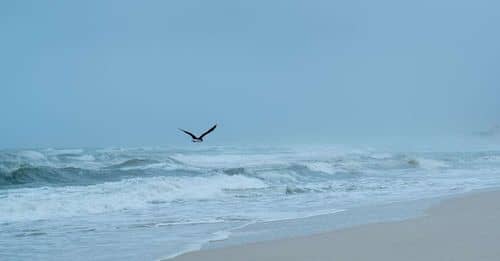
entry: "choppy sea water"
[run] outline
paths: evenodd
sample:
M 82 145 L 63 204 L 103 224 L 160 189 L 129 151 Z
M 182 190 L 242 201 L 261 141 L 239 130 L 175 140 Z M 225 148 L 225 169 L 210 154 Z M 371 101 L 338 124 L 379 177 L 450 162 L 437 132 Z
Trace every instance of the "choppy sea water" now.
M 311 149 L 202 147 L 190 150 L 153 148 L 113 149 L 62 149 L 6 150 L 0 151 L 0 260 L 7 260 L 153 260 L 195 249 L 212 240 L 224 239 L 232 230 L 257 222 L 291 219 L 338 212 L 359 206 L 418 199 L 458 193 L 481 188 L 500 186 L 500 151 L 420 152 L 402 152 L 378 151 L 374 149 L 318 148 Z

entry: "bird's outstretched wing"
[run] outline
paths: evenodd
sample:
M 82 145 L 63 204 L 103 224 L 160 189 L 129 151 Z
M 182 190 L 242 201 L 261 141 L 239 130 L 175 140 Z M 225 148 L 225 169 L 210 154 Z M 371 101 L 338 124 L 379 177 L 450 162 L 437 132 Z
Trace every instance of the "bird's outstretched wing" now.
M 214 130 L 217 126 L 217 124 L 215 125 L 211 128 L 205 132 L 200 136 L 200 140 L 201 139 L 208 134 Z
M 182 129 L 178 129 L 181 131 L 189 135 L 194 139 L 198 139 L 197 138 L 195 135 L 188 131 Z

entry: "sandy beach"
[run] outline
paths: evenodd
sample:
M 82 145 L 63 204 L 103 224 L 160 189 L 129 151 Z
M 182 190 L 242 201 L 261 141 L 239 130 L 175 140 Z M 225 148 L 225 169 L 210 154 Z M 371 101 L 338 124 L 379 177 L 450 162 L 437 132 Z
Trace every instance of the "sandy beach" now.
M 203 260 L 250 260 L 372 260 L 466 260 L 500 260 L 500 205 L 498 201 L 500 197 L 500 191 L 471 193 L 444 201 L 426 211 L 426 215 L 408 220 L 396 222 L 370 224 L 309 236 L 254 243 L 231 247 L 204 250 L 187 253 L 171 260 L 178 261 Z

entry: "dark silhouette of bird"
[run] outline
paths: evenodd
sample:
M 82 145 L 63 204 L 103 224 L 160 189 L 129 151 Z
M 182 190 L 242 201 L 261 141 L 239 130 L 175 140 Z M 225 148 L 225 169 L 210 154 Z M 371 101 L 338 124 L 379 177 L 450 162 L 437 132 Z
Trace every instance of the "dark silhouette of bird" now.
M 198 143 L 199 142 L 203 142 L 203 137 L 212 132 L 217 126 L 217 124 L 215 124 L 215 125 L 198 137 L 192 133 L 188 131 L 182 129 L 178 129 L 180 130 L 190 136 L 191 136 L 192 140 L 192 142 Z

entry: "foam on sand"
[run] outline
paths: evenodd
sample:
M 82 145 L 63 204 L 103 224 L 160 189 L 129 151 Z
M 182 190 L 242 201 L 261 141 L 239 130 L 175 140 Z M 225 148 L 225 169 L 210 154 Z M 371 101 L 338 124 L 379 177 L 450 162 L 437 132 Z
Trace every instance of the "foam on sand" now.
M 500 235 L 500 227 L 497 223 L 500 219 L 500 206 L 496 203 L 500 195 L 500 191 L 474 194 L 447 201 L 431 209 L 426 216 L 415 219 L 390 223 L 371 224 L 315 235 L 282 240 L 261 242 L 232 247 L 205 250 L 184 254 L 171 260 L 176 261 L 205 260 L 210 261 L 221 260 L 229 256 L 236 261 L 259 260 L 263 261 L 316 260 L 382 260 L 386 261 L 415 260 L 455 260 L 459 261 L 478 260 L 500 260 L 500 251 L 498 247 L 498 239 Z

